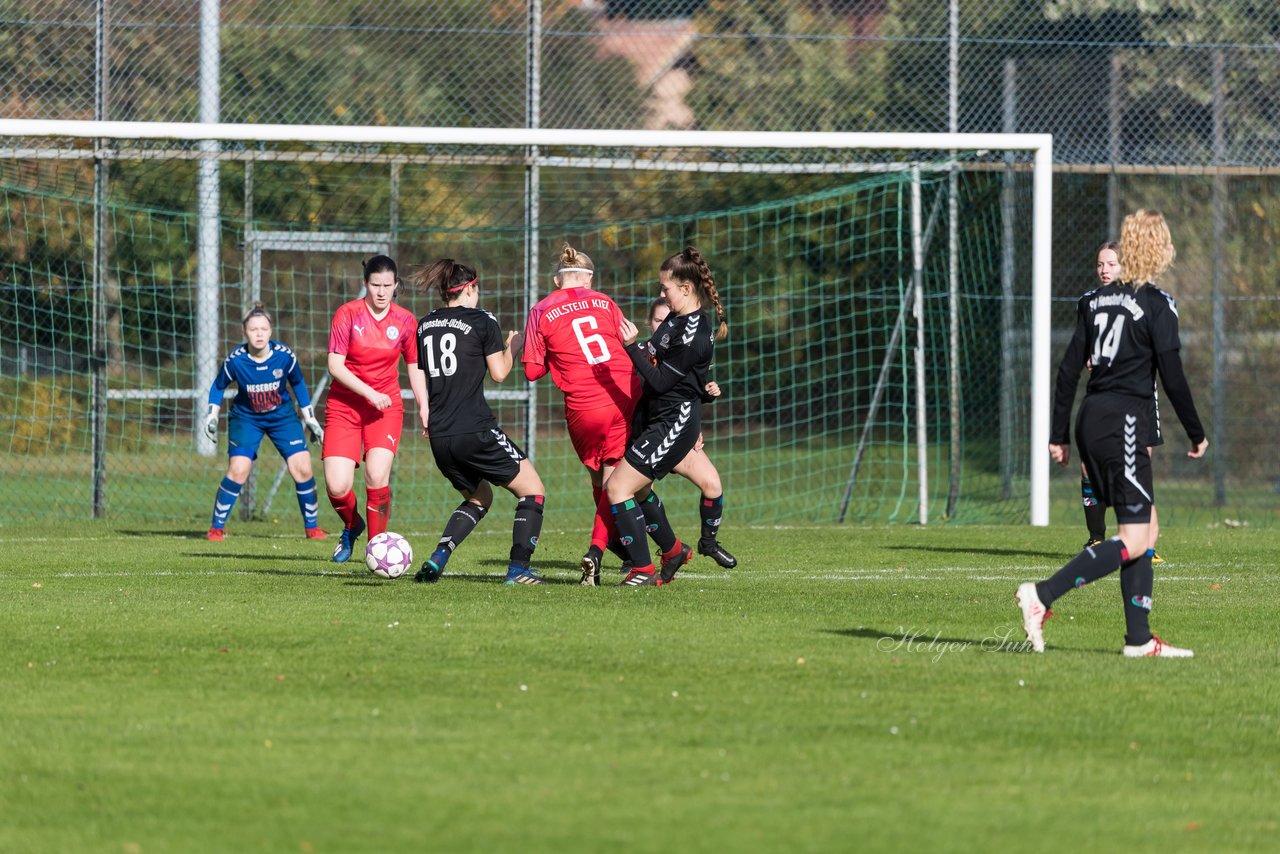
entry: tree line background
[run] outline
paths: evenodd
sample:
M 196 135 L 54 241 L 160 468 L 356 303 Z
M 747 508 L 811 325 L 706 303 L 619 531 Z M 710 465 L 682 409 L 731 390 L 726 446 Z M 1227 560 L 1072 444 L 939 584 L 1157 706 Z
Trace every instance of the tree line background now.
M 1256 390 L 1280 378 L 1275 329 L 1278 118 L 1274 92 L 1280 68 L 1280 9 L 1269 3 L 1175 1 L 1150 6 L 1113 0 L 959 3 L 958 130 L 1052 132 L 1055 138 L 1055 328 L 1069 326 L 1072 300 L 1092 282 L 1092 250 L 1114 232 L 1116 215 L 1140 206 L 1164 207 L 1172 220 L 1181 260 L 1166 284 L 1181 298 L 1190 373 L 1201 388 L 1214 378 L 1214 357 L 1231 367 L 1219 400 L 1229 432 L 1214 447 L 1231 460 L 1230 476 L 1265 485 L 1280 466 L 1256 450 L 1280 424 L 1280 411 Z M 543 127 L 655 127 L 673 122 L 659 94 L 676 85 L 693 129 L 943 131 L 948 130 L 948 4 L 923 0 L 628 0 L 575 2 L 543 2 L 539 123 Z M 528 11 L 525 2 L 225 0 L 220 33 L 222 120 L 231 122 L 518 127 L 530 123 L 526 94 Z M 94 354 L 86 346 L 92 311 L 84 200 L 91 197 L 91 166 L 0 162 L 0 374 L 20 375 L 26 350 L 58 370 L 82 371 L 106 357 L 121 382 L 162 382 L 155 374 L 183 375 L 192 326 L 194 164 L 113 163 L 109 298 L 117 321 L 109 352 Z M 109 119 L 190 121 L 198 117 L 198 4 L 157 0 L 105 1 L 107 76 L 97 76 L 95 3 L 5 1 L 0 8 L 0 116 L 92 119 L 95 83 L 106 83 Z M 785 376 L 789 389 L 814 389 L 822 377 L 775 366 L 813 365 L 822 345 L 815 333 L 798 334 L 809 276 L 867 282 L 899 281 L 900 270 L 867 272 L 842 254 L 839 227 L 802 220 L 788 228 L 794 250 L 762 278 L 758 259 L 723 252 L 718 277 L 741 288 L 735 320 L 752 343 L 737 360 L 742 376 Z M 388 184 L 365 168 L 298 163 L 261 169 L 254 182 L 258 224 L 307 229 L 385 224 Z M 665 183 L 641 175 L 627 191 L 589 200 L 547 191 L 542 220 L 570 231 L 577 224 L 640 220 L 668 211 L 722 210 L 822 188 L 831 182 L 754 180 Z M 405 243 L 425 246 L 444 232 L 515 236 L 519 224 L 516 177 L 495 173 L 486 193 L 467 193 L 468 182 L 426 168 L 402 185 Z M 223 169 L 224 278 L 230 288 L 242 280 L 243 172 L 230 164 Z M 998 228 L 986 228 L 967 247 L 966 289 L 991 289 L 999 268 Z M 802 420 L 866 407 L 866 389 L 783 410 Z M 962 222 L 998 193 L 998 173 L 971 176 L 962 194 Z M 640 272 L 653 251 L 621 247 L 615 269 Z M 1223 239 L 1214 242 L 1214 181 L 1226 182 Z M 846 335 L 869 310 L 864 304 L 831 312 Z M 1230 335 L 1215 343 L 1211 319 L 1215 286 Z M 841 298 L 852 303 L 877 299 L 870 284 Z M 982 376 L 989 348 L 966 366 L 966 375 Z M 986 305 L 974 329 L 998 326 Z M 20 191 L 33 185 L 56 188 L 52 198 Z M 945 276 L 930 274 L 932 293 L 944 288 Z M 1029 258 L 1018 258 L 1019 282 L 1025 282 Z M 868 239 L 896 241 L 887 229 Z

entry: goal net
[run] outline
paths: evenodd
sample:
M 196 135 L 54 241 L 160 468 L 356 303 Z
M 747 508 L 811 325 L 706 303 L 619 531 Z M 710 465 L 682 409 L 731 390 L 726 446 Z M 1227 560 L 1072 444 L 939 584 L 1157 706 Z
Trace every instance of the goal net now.
M 387 251 L 405 271 L 447 255 L 479 268 L 482 302 L 507 329 L 521 329 L 530 304 L 549 292 L 559 247 L 566 240 L 595 259 L 596 284 L 644 329 L 662 258 L 692 243 L 708 258 L 729 317 L 729 338 L 717 347 L 712 373 L 725 395 L 704 409 L 705 448 L 724 482 L 727 526 L 892 521 L 1047 522 L 1047 468 L 1042 462 L 1048 403 L 1048 139 L 1032 136 L 688 133 L 0 122 L 0 467 L 0 509 L 27 507 L 31 482 L 41 482 L 42 506 L 52 516 L 206 520 L 226 449 L 213 447 L 195 429 L 213 374 L 242 337 L 240 317 L 258 299 L 275 317 L 274 336 L 294 349 L 319 410 L 325 408 L 328 326 L 336 306 L 361 294 L 360 259 Z M 566 531 L 584 527 L 591 504 L 587 480 L 565 434 L 561 396 L 548 379 L 529 385 L 518 373 L 487 391 L 503 428 L 530 451 L 547 487 L 549 525 Z M 401 526 L 433 529 L 456 500 L 409 415 L 393 481 Z M 295 523 L 289 479 L 265 442 L 240 512 Z M 696 520 L 696 488 L 673 475 L 661 487 L 679 522 Z M 418 316 L 434 308 L 435 298 L 404 287 L 396 299 Z

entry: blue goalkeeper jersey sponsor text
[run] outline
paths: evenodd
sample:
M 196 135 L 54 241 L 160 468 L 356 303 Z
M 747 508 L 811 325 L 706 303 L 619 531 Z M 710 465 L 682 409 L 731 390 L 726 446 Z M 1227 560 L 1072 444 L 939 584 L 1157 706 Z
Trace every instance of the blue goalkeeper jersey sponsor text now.
M 309 394 L 295 355 L 286 345 L 273 340 L 268 343 L 266 360 L 260 362 L 250 356 L 247 345 L 241 345 L 228 355 L 209 392 L 208 404 L 221 405 L 226 388 L 233 382 L 239 387 L 232 404 L 232 411 L 258 415 L 273 413 L 279 410 L 292 411 L 289 389 L 291 386 L 300 406 L 310 406 Z

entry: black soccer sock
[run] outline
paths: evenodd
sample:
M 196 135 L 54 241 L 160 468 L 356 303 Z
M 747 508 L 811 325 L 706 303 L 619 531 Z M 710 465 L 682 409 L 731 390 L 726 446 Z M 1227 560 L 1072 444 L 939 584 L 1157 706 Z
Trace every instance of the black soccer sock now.
M 717 536 L 723 512 L 723 495 L 714 498 L 702 497 L 700 504 L 701 529 L 700 534 L 701 539 L 705 541 L 714 541 Z
M 628 499 L 623 502 L 611 506 L 621 543 L 626 552 L 627 559 L 635 569 L 646 569 L 651 572 L 653 568 L 652 561 L 648 554 L 645 529 L 646 525 L 645 515 L 638 502 L 633 499 Z
M 1042 604 L 1047 608 L 1057 599 L 1069 591 L 1097 580 L 1117 570 L 1123 561 L 1128 560 L 1128 555 L 1119 539 L 1113 538 L 1095 546 L 1083 550 L 1050 578 L 1036 584 L 1036 590 Z
M 1081 501 L 1090 540 L 1100 540 L 1105 539 L 1107 505 L 1098 500 L 1089 477 L 1081 477 Z
M 487 508 L 475 504 L 469 501 L 464 501 L 455 510 L 447 522 L 436 548 L 437 552 L 446 551 L 446 559 L 476 527 L 487 513 Z
M 527 566 L 532 557 L 537 544 L 543 522 L 544 495 L 532 495 L 519 498 L 513 523 L 512 536 L 513 543 L 510 553 L 510 563 Z
M 626 563 L 630 561 L 629 551 L 623 546 L 619 540 L 615 539 L 611 539 L 607 545 L 608 550 L 622 561 Z
M 1126 633 L 1125 644 L 1139 646 L 1148 642 L 1152 637 L 1149 625 L 1154 575 L 1150 551 L 1122 566 L 1120 576 L 1120 586 L 1124 601 L 1124 610 L 1126 625 Z
M 677 546 L 678 538 L 668 520 L 663 502 L 651 488 L 649 494 L 640 505 L 644 517 L 646 533 L 651 537 L 664 555 L 670 552 Z

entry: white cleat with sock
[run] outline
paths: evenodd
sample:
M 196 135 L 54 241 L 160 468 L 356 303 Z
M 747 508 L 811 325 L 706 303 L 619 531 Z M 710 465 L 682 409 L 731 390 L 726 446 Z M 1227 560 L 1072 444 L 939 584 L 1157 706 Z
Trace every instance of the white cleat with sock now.
M 1166 643 L 1157 636 L 1153 635 L 1147 643 L 1142 645 L 1125 645 L 1122 652 L 1124 657 L 1168 657 L 1189 658 L 1194 656 L 1193 650 L 1174 646 Z
M 1034 583 L 1029 582 L 1019 585 L 1015 596 L 1019 606 L 1022 610 L 1024 629 L 1033 651 L 1037 653 L 1044 653 L 1045 643 L 1043 633 L 1043 624 L 1048 614 L 1048 610 L 1042 603 L 1038 596 Z

